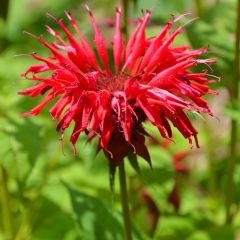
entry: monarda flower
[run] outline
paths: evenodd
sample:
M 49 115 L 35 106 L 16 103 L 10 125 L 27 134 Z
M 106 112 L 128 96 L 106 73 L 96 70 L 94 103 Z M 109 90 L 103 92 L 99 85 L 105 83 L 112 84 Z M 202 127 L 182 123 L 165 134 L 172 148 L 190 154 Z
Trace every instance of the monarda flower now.
M 145 142 L 145 138 L 148 134 L 144 129 L 142 124 L 147 121 L 156 126 L 163 138 L 172 139 L 171 122 L 191 144 L 193 137 L 198 147 L 197 135 L 198 133 L 187 116 L 186 112 L 204 113 L 212 115 L 207 103 L 208 102 L 201 97 L 206 94 L 216 94 L 216 92 L 209 89 L 208 84 L 213 81 L 209 77 L 207 70 L 199 73 L 190 72 L 191 67 L 201 64 L 209 65 L 215 61 L 211 59 L 199 59 L 198 56 L 206 52 L 206 49 L 191 50 L 188 45 L 173 47 L 172 44 L 177 35 L 181 32 L 184 26 L 171 30 L 174 23 L 184 16 L 174 19 L 166 24 L 156 37 L 146 38 L 145 29 L 150 17 L 150 10 L 145 13 L 132 33 L 128 41 L 124 43 L 120 28 L 121 9 L 117 7 L 116 12 L 115 31 L 112 42 L 113 64 L 111 62 L 104 39 L 98 27 L 92 12 L 87 7 L 94 34 L 95 51 L 85 39 L 71 14 L 67 12 L 66 15 L 75 33 L 76 37 L 67 29 L 62 20 L 58 20 L 51 16 L 61 28 L 66 37 L 62 37 L 58 32 L 47 26 L 47 31 L 57 39 L 50 44 L 44 40 L 43 36 L 36 37 L 40 43 L 46 47 L 51 53 L 49 57 L 43 58 L 35 53 L 29 54 L 35 59 L 42 63 L 31 65 L 23 75 L 27 79 L 37 83 L 24 91 L 19 92 L 19 94 L 34 97 L 45 94 L 43 101 L 29 112 L 23 114 L 21 116 L 38 115 L 45 106 L 53 100 L 58 99 L 49 110 L 53 120 L 58 119 L 57 130 L 63 134 L 72 122 L 74 127 L 70 140 L 74 147 L 74 152 L 76 153 L 75 145 L 80 134 L 84 132 L 89 140 L 97 137 L 99 141 L 99 148 L 103 150 L 113 166 L 118 166 L 123 158 L 128 155 L 130 151 L 150 162 L 150 157 Z

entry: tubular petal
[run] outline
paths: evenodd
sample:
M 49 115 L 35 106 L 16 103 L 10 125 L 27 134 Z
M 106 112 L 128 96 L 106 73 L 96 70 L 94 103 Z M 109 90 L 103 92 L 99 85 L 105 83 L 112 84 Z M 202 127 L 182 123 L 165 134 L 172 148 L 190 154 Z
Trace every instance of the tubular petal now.
M 120 26 L 121 14 L 121 10 L 122 9 L 118 8 L 116 10 L 116 29 L 115 34 L 113 40 L 113 50 L 115 66 L 116 74 L 118 73 L 119 69 L 119 67 L 121 59 L 123 47 L 123 40 L 121 35 Z
M 22 75 L 27 81 L 35 82 L 33 86 L 17 94 L 33 97 L 45 94 L 43 101 L 29 112 L 23 114 L 20 116 L 38 115 L 45 106 L 53 100 L 57 99 L 49 111 L 53 119 L 58 119 L 56 130 L 61 132 L 63 138 L 65 130 L 73 123 L 74 127 L 70 139 L 76 155 L 76 142 L 83 131 L 87 136 L 87 142 L 98 137 L 98 150 L 102 149 L 109 160 L 112 166 L 118 166 L 123 159 L 131 152 L 142 157 L 151 165 L 150 156 L 145 141 L 145 137 L 149 136 L 143 125 L 144 122 L 149 122 L 156 127 L 162 137 L 173 141 L 172 125 L 188 140 L 191 147 L 194 137 L 196 146 L 199 147 L 197 136 L 197 132 L 187 114 L 191 112 L 198 115 L 204 113 L 213 116 L 207 102 L 203 97 L 208 94 L 218 94 L 209 88 L 209 84 L 218 80 L 219 78 L 207 72 L 212 70 L 210 64 L 214 63 L 215 59 L 202 59 L 201 55 L 208 50 L 204 48 L 193 50 L 188 45 L 172 46 L 176 36 L 180 34 L 185 25 L 180 26 L 176 30 L 171 31 L 173 24 L 187 15 L 184 14 L 167 23 L 157 35 L 146 39 L 145 30 L 150 18 L 151 12 L 149 11 L 141 18 L 125 46 L 121 34 L 121 8 L 116 9 L 115 31 L 113 35 L 112 57 L 115 70 L 111 72 L 109 66 L 109 60 L 106 44 L 90 9 L 86 6 L 94 32 L 94 40 L 99 59 L 95 54 L 89 43 L 85 39 L 70 12 L 64 12 L 79 39 L 75 38 L 62 21 L 48 14 L 60 27 L 68 39 L 63 39 L 58 32 L 46 25 L 47 30 L 55 39 L 51 44 L 45 41 L 42 36 L 38 37 L 31 35 L 50 51 L 50 55 L 46 58 L 41 57 L 34 53 L 28 55 L 41 64 L 32 64 Z M 198 73 L 192 73 L 190 69 L 194 66 L 200 65 L 209 69 Z
M 94 31 L 94 41 L 99 55 L 104 66 L 106 70 L 109 70 L 108 61 L 108 55 L 106 45 L 104 40 L 99 29 L 98 28 L 96 22 L 92 13 L 87 5 L 86 4 L 86 8 L 89 13 L 89 14 Z

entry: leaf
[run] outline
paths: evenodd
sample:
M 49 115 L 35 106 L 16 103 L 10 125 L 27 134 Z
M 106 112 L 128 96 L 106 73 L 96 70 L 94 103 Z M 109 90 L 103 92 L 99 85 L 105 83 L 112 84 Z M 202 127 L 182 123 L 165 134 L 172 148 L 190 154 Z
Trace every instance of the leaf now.
M 70 240 L 81 240 L 77 235 L 78 235 L 73 219 L 71 217 L 70 213 L 63 210 L 48 198 L 42 197 L 39 201 L 39 207 L 34 213 L 34 220 L 32 238 L 30 239 L 39 240 L 51 240 L 55 239 Z M 68 237 L 71 235 L 73 237 Z
M 66 188 L 67 188 L 70 195 L 73 210 L 74 218 L 77 224 L 77 226 L 82 236 L 82 239 L 87 239 L 96 240 L 100 239 L 109 240 L 120 240 L 124 239 L 124 233 L 122 220 L 121 214 L 115 211 L 110 207 L 106 205 L 99 199 L 81 192 L 76 191 L 65 184 Z M 137 229 L 133 229 L 133 239 L 139 240 L 143 239 L 136 230 Z
M 133 168 L 137 173 L 141 175 L 141 172 L 137 157 L 135 154 L 133 154 L 132 150 L 130 153 L 129 151 L 128 158 L 130 163 Z
M 10 132 L 11 131 L 8 132 L 9 136 L 15 138 L 17 142 L 21 143 L 21 149 L 19 149 L 19 150 L 27 153 L 28 157 L 31 161 L 34 161 L 38 156 L 41 152 L 41 147 L 42 139 L 40 133 L 41 127 L 33 122 L 28 118 L 26 118 L 20 123 L 19 123 L 13 119 L 9 118 L 7 118 L 8 122 L 14 126 L 15 128 L 14 130 Z
M 160 226 L 157 230 L 156 235 L 155 233 L 156 239 L 172 240 L 170 239 L 183 240 L 188 238 L 196 229 L 192 220 L 191 219 L 179 216 L 169 216 L 165 217 L 162 217 L 161 221 L 160 222 Z
M 1 158 L 0 162 L 2 162 L 7 169 L 9 174 L 16 177 L 20 181 L 24 180 L 33 167 L 35 163 L 37 157 L 40 152 L 40 145 L 41 139 L 38 133 L 37 125 L 32 124 L 32 122 L 28 121 L 20 120 L 10 117 L 6 115 L 0 118 L 0 135 L 1 141 L 0 158 Z
M 166 183 L 173 180 L 173 175 L 174 175 L 172 163 L 171 156 L 164 152 L 163 150 L 158 147 L 153 146 L 155 147 L 149 147 L 150 153 L 152 160 L 153 166 L 150 170 L 149 166 L 145 167 L 141 167 L 141 176 L 143 180 L 147 182 L 147 184 L 156 184 L 162 186 Z
M 162 168 L 155 168 L 151 169 L 146 169 L 142 170 L 142 172 L 143 180 L 144 180 L 149 184 L 156 184 L 161 185 L 168 181 L 173 179 L 173 172 L 171 170 Z
M 217 226 L 214 228 L 209 230 L 209 234 L 212 240 L 234 240 L 236 239 L 235 236 L 233 229 L 231 226 Z
M 145 10 L 150 8 L 152 10 L 151 21 L 156 23 L 159 24 L 159 20 L 163 20 L 165 22 L 168 18 L 168 21 L 171 17 L 171 14 L 178 15 L 184 12 L 186 8 L 187 4 L 189 4 L 190 3 L 186 0 L 171 1 L 159 0 L 147 0 L 149 1 L 143 0 L 139 0 L 137 1 L 135 13 L 138 17 L 141 10 L 141 8 Z
M 17 175 L 19 181 L 25 181 L 35 165 L 37 160 L 41 153 L 42 142 L 42 138 L 40 134 L 40 126 L 36 124 L 28 119 L 19 119 L 12 117 L 6 116 L 5 118 L 1 119 L 0 123 L 2 124 L 0 130 L 1 139 L 4 141 L 3 148 L 0 152 L 0 156 L 5 165 L 12 174 L 16 176 Z
M 224 110 L 225 114 L 227 115 L 234 120 L 239 121 L 240 121 L 240 104 L 238 102 L 232 101 L 230 102 L 226 105 L 226 106 Z
M 189 238 L 186 239 L 189 240 L 211 240 L 211 239 L 207 233 L 203 231 L 198 231 L 194 232 Z

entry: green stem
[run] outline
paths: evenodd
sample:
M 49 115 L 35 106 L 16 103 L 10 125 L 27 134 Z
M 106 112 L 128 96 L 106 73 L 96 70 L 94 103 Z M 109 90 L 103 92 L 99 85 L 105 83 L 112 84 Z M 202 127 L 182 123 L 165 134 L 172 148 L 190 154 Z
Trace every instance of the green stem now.
M 9 0 L 4 0 L 6 1 L 1 1 L 0 16 L 1 17 L 6 20 L 7 19 L 9 4 Z
M 126 240 L 130 240 L 132 239 L 131 230 L 131 225 L 129 209 L 128 202 L 127 186 L 126 181 L 126 177 L 124 164 L 124 160 L 122 160 L 119 166 L 119 180 L 120 184 L 121 200 L 124 223 L 125 239 Z M 126 43 L 128 39 L 128 16 L 129 12 L 128 11 L 129 9 L 128 0 L 120 0 L 120 2 L 123 12 L 123 26 L 121 30 L 121 31 L 124 36 Z
M 208 138 L 206 140 L 207 151 L 208 165 L 208 191 L 211 198 L 209 199 L 214 201 L 217 200 L 216 195 L 216 186 L 217 186 L 216 182 L 215 163 L 215 158 L 213 150 L 215 146 L 214 140 L 212 135 L 210 127 L 207 125 L 205 125 L 205 130 L 207 134 Z
M 204 8 L 203 1 L 201 0 L 196 0 L 197 12 L 198 16 L 201 18 L 203 16 Z
M 233 217 L 232 208 L 234 193 L 234 184 L 233 182 L 235 167 L 237 148 L 237 133 L 238 129 L 237 122 L 236 120 L 232 120 L 231 123 L 231 137 L 230 154 L 228 162 L 227 171 L 227 176 L 226 197 L 226 224 L 230 224 L 232 221 Z M 238 0 L 237 12 L 236 33 L 235 51 L 234 66 L 234 70 L 232 86 L 232 91 L 231 100 L 234 101 L 238 101 L 239 95 L 239 80 L 240 76 L 239 69 L 240 56 L 239 52 L 240 46 L 240 0 Z
M 11 206 L 10 208 L 10 196 L 7 183 L 8 182 L 8 178 L 7 173 L 4 167 L 1 164 L 0 169 L 0 182 L 1 188 L 0 186 L 1 192 L 1 196 L 2 214 L 3 228 L 6 238 L 7 239 L 11 239 L 12 235 L 13 228 L 12 227 Z
M 121 0 L 121 2 L 120 0 L 123 11 L 123 23 L 122 32 L 124 35 L 126 41 L 128 38 L 128 12 L 129 14 L 128 10 L 129 10 L 128 0 Z
M 119 179 L 120 183 L 121 199 L 122 208 L 124 221 L 125 236 L 125 240 L 130 240 L 132 239 L 131 232 L 131 225 L 129 209 L 128 202 L 127 186 L 126 181 L 125 169 L 124 164 L 124 160 L 122 160 L 119 166 Z
M 209 152 L 208 158 L 209 178 L 208 182 L 209 192 L 212 200 L 215 200 L 216 198 L 216 183 L 215 168 L 215 164 L 213 156 L 215 155 L 212 154 L 212 150 L 209 150 L 210 154 Z

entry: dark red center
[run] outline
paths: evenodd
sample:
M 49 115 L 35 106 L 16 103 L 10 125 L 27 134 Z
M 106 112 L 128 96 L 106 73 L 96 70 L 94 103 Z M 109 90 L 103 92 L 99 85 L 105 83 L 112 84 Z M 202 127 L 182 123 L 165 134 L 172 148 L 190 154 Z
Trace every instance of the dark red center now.
M 99 76 L 97 79 L 97 84 L 96 82 L 97 87 L 99 90 L 103 90 L 103 89 L 108 91 L 111 92 L 119 91 L 123 91 L 126 83 L 129 79 L 130 77 L 127 75 L 120 74 L 122 75 L 106 76 Z

